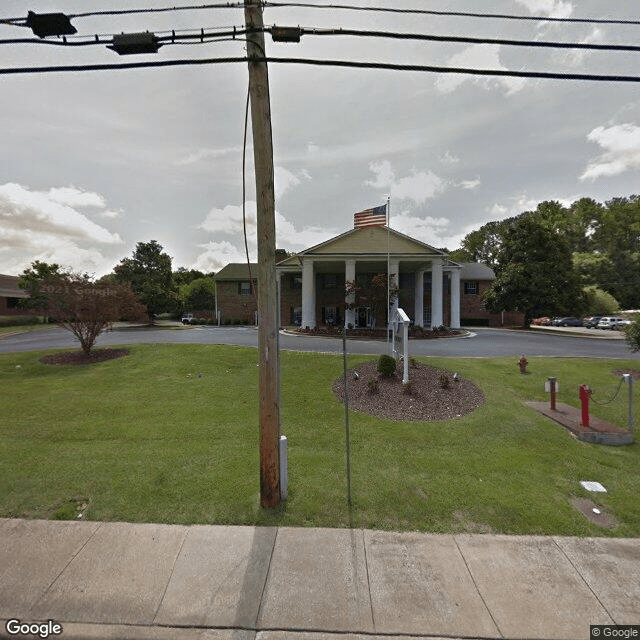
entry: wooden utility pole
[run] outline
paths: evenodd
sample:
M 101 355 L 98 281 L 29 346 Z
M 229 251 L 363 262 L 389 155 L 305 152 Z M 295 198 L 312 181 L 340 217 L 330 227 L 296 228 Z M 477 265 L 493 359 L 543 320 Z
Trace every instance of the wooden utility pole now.
M 275 263 L 275 206 L 272 136 L 267 63 L 251 60 L 265 57 L 262 9 L 260 0 L 245 0 L 245 16 L 246 28 L 260 30 L 247 36 L 248 42 L 247 46 L 249 75 L 249 85 L 256 185 L 258 253 L 258 263 L 259 367 L 260 472 L 260 494 L 262 507 L 276 507 L 280 502 L 279 417 L 279 367 L 277 307 L 278 302 Z

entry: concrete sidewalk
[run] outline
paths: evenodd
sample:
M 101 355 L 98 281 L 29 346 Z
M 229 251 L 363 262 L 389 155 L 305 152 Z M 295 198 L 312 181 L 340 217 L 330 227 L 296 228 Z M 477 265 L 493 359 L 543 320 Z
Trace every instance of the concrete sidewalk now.
M 253 640 L 349 640 L 420 637 L 559 639 L 588 640 L 590 624 L 640 624 L 640 539 L 624 539 L 401 533 L 364 530 L 165 525 L 0 519 L 0 638 L 21 638 L 5 631 L 9 619 L 30 623 L 52 620 L 62 625 L 64 639 Z

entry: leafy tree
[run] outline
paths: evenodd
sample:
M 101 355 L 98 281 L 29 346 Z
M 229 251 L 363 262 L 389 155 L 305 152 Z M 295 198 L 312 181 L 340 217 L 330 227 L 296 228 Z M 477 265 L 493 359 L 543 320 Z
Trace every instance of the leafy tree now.
M 173 272 L 173 276 L 174 284 L 179 287 L 183 285 L 187 285 L 195 280 L 205 277 L 205 275 L 203 272 L 193 269 L 189 270 L 181 266 L 176 272 Z
M 484 225 L 479 229 L 468 234 L 463 240 L 461 244 L 464 252 L 465 262 L 482 262 L 493 268 L 497 263 L 497 255 L 502 244 L 504 231 L 513 219 L 507 219 L 509 220 L 490 222 Z
M 134 292 L 142 304 L 147 307 L 150 322 L 158 313 L 175 310 L 178 305 L 178 296 L 173 280 L 171 265 L 172 261 L 171 257 L 163 251 L 163 247 L 155 240 L 145 243 L 139 241 L 131 258 L 123 258 L 114 270 L 117 282 L 122 283 L 129 282 Z
M 640 351 L 640 319 L 636 319 L 631 325 L 627 327 L 625 331 L 625 335 L 627 343 L 633 352 Z
M 139 320 L 145 317 L 145 309 L 136 299 L 129 284 L 100 284 L 93 282 L 87 274 L 68 273 L 54 274 L 40 282 L 40 299 L 48 316 L 72 333 L 77 338 L 84 353 L 89 354 L 99 334 L 114 322 L 122 319 Z
M 620 305 L 612 295 L 594 285 L 584 287 L 585 301 L 585 311 L 589 313 L 604 315 L 612 315 L 618 313 L 620 309 Z
M 67 272 L 61 269 L 60 265 L 55 263 L 51 264 L 37 260 L 31 263 L 31 267 L 24 270 L 20 276 L 18 282 L 18 286 L 29 293 L 29 298 L 25 298 L 20 301 L 21 307 L 34 310 L 41 310 L 46 307 L 47 297 L 42 291 L 43 284 L 47 279 L 64 276 Z
M 180 287 L 180 297 L 185 309 L 202 311 L 203 310 L 211 310 L 215 309 L 216 295 L 216 284 L 214 279 L 210 277 L 205 277 L 196 279 L 191 282 Z
M 496 279 L 484 297 L 484 306 L 492 312 L 509 311 L 520 311 L 524 313 L 525 324 L 529 324 L 532 318 L 543 315 L 556 315 L 562 313 L 576 312 L 583 305 L 582 294 L 566 240 L 532 214 L 523 214 L 512 221 L 504 233 L 502 244 L 496 256 Z

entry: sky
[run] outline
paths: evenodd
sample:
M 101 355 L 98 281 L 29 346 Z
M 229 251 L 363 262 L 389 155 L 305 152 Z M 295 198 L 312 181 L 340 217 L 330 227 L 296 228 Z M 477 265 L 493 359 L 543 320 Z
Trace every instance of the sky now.
M 295 253 L 353 228 L 353 213 L 390 201 L 390 227 L 435 247 L 456 250 L 464 236 L 487 222 L 517 215 L 548 199 L 568 204 L 586 195 L 600 202 L 640 193 L 640 84 L 530 79 L 269 64 L 275 171 L 277 247 Z M 173 259 L 173 266 L 215 273 L 227 263 L 245 261 L 242 218 L 242 150 L 248 75 L 246 63 L 144 69 L 0 75 L 0 273 L 18 275 L 37 259 L 99 276 L 108 273 L 141 242 L 156 240 Z M 266 35 L 267 55 L 456 67 L 640 76 L 640 52 L 611 52 L 305 35 L 300 43 L 275 43 Z M 266 7 L 264 24 L 516 39 L 638 45 L 640 26 L 448 17 L 297 7 Z M 344 4 L 530 16 L 640 20 L 640 8 L 635 0 L 445 0 L 352 0 Z M 157 54 L 121 56 L 103 46 L 75 47 L 0 43 L 1 67 L 32 67 L 245 56 L 245 42 L 235 41 L 162 47 Z M 228 8 L 73 18 L 79 35 L 194 30 L 245 25 L 242 8 Z M 26 17 L 27 11 L 77 13 L 92 11 L 205 4 L 201 2 L 149 0 L 4 0 L 0 18 Z M 246 211 L 251 259 L 256 261 L 255 188 L 250 130 L 246 164 Z M 0 39 L 33 37 L 29 29 L 0 24 Z

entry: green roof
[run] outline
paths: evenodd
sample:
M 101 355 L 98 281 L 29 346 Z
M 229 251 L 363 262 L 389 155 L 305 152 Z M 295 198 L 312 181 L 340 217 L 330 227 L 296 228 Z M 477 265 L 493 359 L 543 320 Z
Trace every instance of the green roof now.
M 229 263 L 214 276 L 215 281 L 249 281 L 250 278 L 247 263 Z M 251 271 L 251 276 L 253 280 L 257 280 L 258 266 L 256 263 L 250 263 Z

